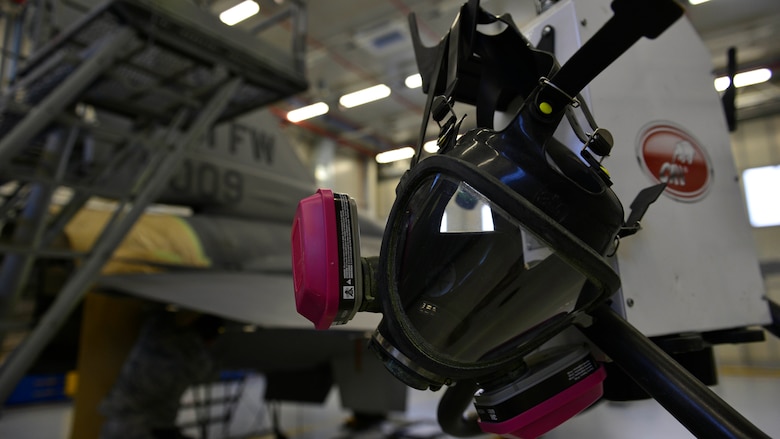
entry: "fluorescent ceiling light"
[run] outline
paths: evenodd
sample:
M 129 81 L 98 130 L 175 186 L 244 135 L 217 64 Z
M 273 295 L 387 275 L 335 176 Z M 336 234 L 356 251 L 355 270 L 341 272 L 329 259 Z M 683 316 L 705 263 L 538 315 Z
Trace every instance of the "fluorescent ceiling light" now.
M 748 211 L 750 222 L 753 227 L 764 227 L 780 225 L 780 197 L 777 190 L 780 185 L 780 166 L 766 166 L 756 168 L 746 169 L 743 173 L 743 181 Z
M 422 86 L 422 80 L 421 75 L 419 73 L 408 76 L 405 80 L 404 82 L 407 88 L 413 89 L 418 88 Z
M 378 163 L 388 163 L 411 158 L 415 155 L 415 149 L 411 147 L 404 147 L 402 148 L 388 151 L 377 154 L 375 158 Z
M 287 113 L 287 119 L 291 122 L 295 123 L 325 114 L 329 111 L 329 107 L 326 103 L 322 102 L 317 102 L 317 103 L 293 110 Z
M 708 2 L 710 0 L 689 0 L 689 3 L 692 5 L 697 5 Z
M 730 78 L 727 76 L 723 76 L 721 77 L 717 77 L 714 81 L 714 85 L 715 89 L 719 92 L 726 90 L 730 84 Z
M 258 13 L 259 11 L 259 5 L 253 0 L 246 0 L 222 12 L 219 16 L 220 20 L 227 25 L 232 26 Z
M 772 72 L 767 68 L 762 68 L 736 74 L 734 78 L 734 85 L 738 88 L 761 83 L 768 81 L 772 76 Z M 717 91 L 724 91 L 730 85 L 730 80 L 728 76 L 715 78 L 714 84 Z
M 339 103 L 346 108 L 351 108 L 384 98 L 390 95 L 391 91 L 389 87 L 383 84 L 380 84 L 375 86 L 344 95 L 339 99 Z
M 438 140 L 431 140 L 429 141 L 428 141 L 423 144 L 423 148 L 426 152 L 430 153 L 434 153 L 438 152 L 439 148 L 438 144 Z
M 426 152 L 431 153 L 435 153 L 439 151 L 438 139 L 434 139 L 426 142 L 423 144 L 423 148 Z M 455 139 L 459 139 L 462 135 L 463 134 L 458 134 Z

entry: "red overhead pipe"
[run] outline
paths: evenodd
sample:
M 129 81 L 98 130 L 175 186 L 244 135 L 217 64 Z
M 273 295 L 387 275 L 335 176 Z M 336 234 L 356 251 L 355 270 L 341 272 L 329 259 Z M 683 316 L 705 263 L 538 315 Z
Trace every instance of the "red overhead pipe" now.
M 298 126 L 323 137 L 330 138 L 340 145 L 351 148 L 367 157 L 375 157 L 377 152 L 358 143 L 344 138 L 337 133 L 328 130 L 306 121 L 295 122 L 295 123 L 289 121 L 286 116 L 286 112 L 276 107 L 269 107 L 269 109 L 273 115 L 280 119 L 280 122 L 284 124 L 292 124 Z
M 377 77 L 367 72 L 360 67 L 344 57 L 333 51 L 327 46 L 318 40 L 312 38 L 307 35 L 307 42 L 310 46 L 325 50 L 333 60 L 347 70 L 354 72 L 363 79 L 367 81 L 373 82 L 377 81 Z M 374 156 L 377 152 L 357 143 L 341 138 L 337 134 L 310 123 L 300 122 L 295 124 L 318 134 L 336 140 L 339 144 L 350 147 L 367 156 Z M 394 99 L 409 109 L 422 116 L 423 108 L 411 101 L 398 94 L 390 94 Z M 391 2 L 403 15 L 408 15 L 411 11 L 407 5 L 400 0 L 391 0 Z M 435 34 L 424 22 L 420 22 L 420 28 L 433 38 L 438 38 Z M 271 111 L 284 122 L 288 122 L 285 115 L 278 108 L 272 108 Z M 345 117 L 338 117 L 341 121 L 350 125 L 356 125 Z M 393 144 L 392 142 L 373 135 L 384 143 Z
M 331 50 L 326 46 L 320 42 L 311 38 L 307 38 L 310 45 L 327 51 L 331 59 L 346 69 L 352 71 L 365 80 L 370 82 L 374 82 L 378 80 L 376 76 L 366 72 L 358 66 L 342 56 Z M 423 112 L 423 108 L 411 101 L 397 94 L 390 94 L 394 99 L 409 109 L 417 113 L 422 114 Z

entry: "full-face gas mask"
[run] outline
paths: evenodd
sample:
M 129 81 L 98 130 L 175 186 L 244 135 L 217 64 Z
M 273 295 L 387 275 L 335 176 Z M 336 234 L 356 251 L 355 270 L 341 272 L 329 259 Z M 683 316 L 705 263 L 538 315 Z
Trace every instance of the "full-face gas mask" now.
M 581 89 L 641 36 L 656 37 L 682 13 L 674 2 L 616 0 L 613 4 L 614 17 L 561 68 L 551 53 L 534 49 L 507 16 L 490 16 L 473 0 L 463 6 L 449 33 L 433 48 L 424 47 L 417 36 L 414 16 L 410 21 L 424 89 L 428 96 L 417 155 L 396 189 L 397 197 L 387 221 L 379 257 L 365 258 L 359 255 L 356 205 L 348 196 L 323 190 L 301 202 L 292 228 L 293 268 L 297 309 L 320 329 L 347 322 L 359 311 L 381 312 L 384 317 L 369 343 L 392 374 L 413 388 L 435 390 L 443 386 L 467 386 L 475 400 L 482 431 L 534 438 L 598 400 L 605 372 L 583 345 L 539 349 L 619 288 L 619 278 L 606 258 L 617 236 L 626 230 L 623 209 L 599 160 L 610 153 L 611 136 L 592 122 L 590 134 L 571 123 L 583 143 L 578 155 L 552 136 L 563 119 L 583 103 L 577 96 Z M 475 105 L 478 128 L 457 137 L 461 121 L 453 112 L 453 100 Z M 430 117 L 440 125 L 439 152 L 424 158 L 420 147 Z M 504 129 L 493 129 L 493 113 L 513 111 L 514 117 Z M 478 25 L 499 24 L 504 30 L 490 35 L 479 32 Z

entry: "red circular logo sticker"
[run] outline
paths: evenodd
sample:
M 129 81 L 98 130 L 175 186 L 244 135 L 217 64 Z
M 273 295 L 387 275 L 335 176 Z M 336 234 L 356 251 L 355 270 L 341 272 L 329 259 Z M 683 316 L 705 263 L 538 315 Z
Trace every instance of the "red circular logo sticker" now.
M 660 183 L 667 183 L 666 194 L 675 199 L 688 202 L 698 201 L 705 196 L 711 184 L 713 176 L 712 166 L 706 151 L 694 137 L 681 128 L 669 122 L 653 122 L 642 129 L 638 138 L 638 159 L 643 169 L 651 178 Z

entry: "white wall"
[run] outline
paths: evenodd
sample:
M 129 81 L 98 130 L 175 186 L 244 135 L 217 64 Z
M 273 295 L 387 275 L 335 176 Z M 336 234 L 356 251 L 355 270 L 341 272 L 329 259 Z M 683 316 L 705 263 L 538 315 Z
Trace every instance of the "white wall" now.
M 369 217 L 383 222 L 384 218 L 377 210 L 377 165 L 373 157 L 368 157 L 351 149 L 339 145 L 335 140 L 319 138 L 299 130 L 295 130 L 288 127 L 287 131 L 301 159 L 309 168 L 317 183 L 317 187 L 330 189 L 335 192 L 347 194 L 355 199 L 360 215 Z
M 732 134 L 731 138 L 735 164 L 740 175 L 745 169 L 764 166 L 780 164 L 780 114 L 763 118 L 740 122 L 737 131 Z M 754 236 L 756 240 L 759 258 L 763 262 L 780 261 L 780 227 L 753 228 Z M 780 195 L 777 201 L 780 205 Z M 774 296 L 777 301 L 780 297 Z
M 780 114 L 763 118 L 740 122 L 737 131 L 731 135 L 732 148 L 738 173 L 741 175 L 744 170 L 750 168 L 773 165 L 780 165 Z M 760 262 L 775 262 L 780 261 L 780 225 L 775 227 L 753 228 L 753 233 L 756 242 Z M 778 273 L 769 278 L 775 283 L 773 291 L 767 291 L 776 300 L 780 300 L 780 290 L 776 289 Z M 776 200 L 780 205 L 780 194 Z
M 731 145 L 738 174 L 749 168 L 780 164 L 780 114 L 756 119 L 739 122 L 737 130 L 731 135 Z M 721 346 L 717 348 L 718 362 L 723 365 L 737 365 L 773 368 L 780 368 L 780 340 L 767 333 L 767 342 L 736 346 Z M 752 228 L 760 263 L 780 262 L 780 227 Z M 780 302 L 780 273 L 765 273 L 764 281 L 766 289 L 766 296 L 776 302 Z M 780 195 L 778 195 L 778 201 L 780 205 Z
M 395 191 L 401 176 L 409 167 L 411 160 L 402 160 L 392 163 L 379 165 L 378 180 L 376 191 L 376 197 L 377 215 L 385 220 L 388 217 L 396 197 Z

